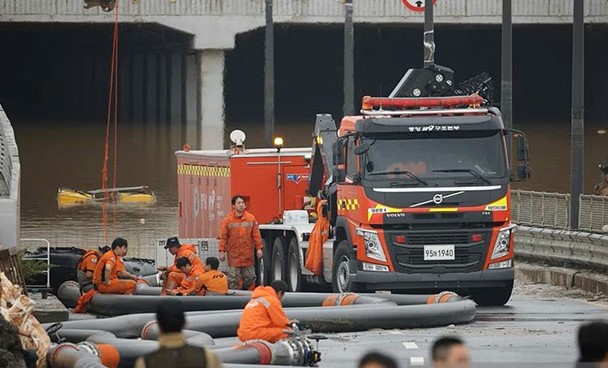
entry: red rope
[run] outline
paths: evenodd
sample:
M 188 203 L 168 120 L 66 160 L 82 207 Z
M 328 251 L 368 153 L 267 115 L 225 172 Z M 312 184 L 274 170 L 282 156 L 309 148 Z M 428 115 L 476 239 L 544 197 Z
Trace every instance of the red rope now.
M 118 133 L 117 119 L 118 121 L 118 64 L 119 54 L 118 49 L 119 49 L 118 26 L 118 11 L 119 5 L 117 0 L 115 10 L 115 37 L 114 42 L 116 50 L 115 57 L 115 62 L 116 66 L 115 71 L 114 106 L 114 154 L 113 187 L 116 188 L 117 186 L 117 164 L 118 158 L 117 154 L 118 136 L 117 131 Z M 113 230 L 114 236 L 116 233 L 116 203 L 114 200 L 113 205 Z
M 118 104 L 118 23 L 118 2 L 115 8 L 115 14 L 113 40 L 110 73 L 109 93 L 108 100 L 107 119 L 105 143 L 104 157 L 102 169 L 102 181 L 101 185 L 104 192 L 104 199 L 102 203 L 102 222 L 105 244 L 108 245 L 109 239 L 107 229 L 107 206 L 110 199 L 110 193 L 107 191 L 109 151 L 109 144 L 110 130 L 113 111 L 114 125 L 114 161 L 113 184 L 116 188 L 116 172 L 117 126 Z M 113 205 L 114 223 L 114 227 L 116 217 L 115 208 Z

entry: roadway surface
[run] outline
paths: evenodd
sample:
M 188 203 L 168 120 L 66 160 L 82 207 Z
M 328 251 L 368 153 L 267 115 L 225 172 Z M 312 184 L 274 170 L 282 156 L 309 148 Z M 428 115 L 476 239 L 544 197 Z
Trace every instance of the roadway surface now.
M 397 359 L 401 368 L 412 367 L 430 367 L 430 348 L 434 340 L 443 335 L 455 335 L 464 339 L 471 351 L 473 367 L 573 367 L 578 355 L 576 337 L 579 324 L 599 319 L 608 320 L 608 296 L 594 295 L 575 289 L 568 290 L 550 285 L 532 284 L 517 280 L 514 293 L 507 305 L 503 307 L 478 307 L 476 319 L 471 324 L 424 329 L 392 330 L 374 330 L 352 333 L 327 334 L 328 340 L 320 341 L 319 350 L 322 354 L 321 368 L 356 368 L 359 359 L 368 351 L 378 351 L 386 353 Z M 236 338 L 216 339 L 216 347 L 239 344 Z M 254 366 L 228 364 L 227 368 L 254 368 Z M 73 315 L 74 319 L 91 318 L 91 315 Z
M 319 349 L 322 353 L 321 367 L 333 367 L 337 368 L 356 367 L 359 358 L 368 351 L 375 350 L 390 354 L 398 360 L 401 368 L 413 366 L 430 366 L 430 347 L 435 339 L 443 335 L 457 335 L 464 339 L 470 348 L 474 367 L 572 367 L 578 356 L 576 337 L 578 326 L 584 322 L 600 319 L 608 320 L 608 298 L 546 285 L 528 284 L 518 281 L 510 302 L 504 307 L 478 307 L 476 321 L 471 324 L 428 329 L 394 330 L 375 330 L 359 333 L 348 333 L 329 335 L 329 340 L 321 341 Z
M 363 332 L 335 334 L 327 335 L 329 339 L 320 341 L 319 348 L 323 357 L 319 367 L 342 368 L 356 368 L 359 358 L 369 351 L 379 351 L 389 354 L 398 360 L 400 368 L 430 366 L 430 348 L 435 339 L 444 335 L 457 335 L 464 339 L 470 349 L 474 367 L 573 367 L 578 355 L 576 336 L 579 325 L 586 322 L 600 319 L 608 320 L 608 297 L 589 294 L 578 290 L 568 290 L 548 285 L 530 284 L 517 280 L 513 295 L 505 307 L 478 307 L 476 320 L 470 324 L 435 328 L 400 330 L 372 330 Z

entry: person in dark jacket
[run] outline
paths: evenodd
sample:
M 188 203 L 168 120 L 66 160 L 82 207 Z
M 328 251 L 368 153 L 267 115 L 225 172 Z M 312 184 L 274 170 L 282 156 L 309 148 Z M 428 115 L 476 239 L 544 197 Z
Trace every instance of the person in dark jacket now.
M 209 349 L 191 346 L 186 343 L 182 330 L 185 324 L 185 317 L 181 301 L 177 300 L 167 300 L 157 306 L 157 320 L 160 331 L 160 335 L 158 340 L 160 346 L 158 350 L 138 358 L 135 364 L 135 368 L 222 368 L 222 364 L 217 355 Z
M 578 331 L 578 336 L 579 358 L 577 366 L 582 367 L 597 367 L 608 368 L 608 323 L 603 321 L 598 321 L 581 325 Z

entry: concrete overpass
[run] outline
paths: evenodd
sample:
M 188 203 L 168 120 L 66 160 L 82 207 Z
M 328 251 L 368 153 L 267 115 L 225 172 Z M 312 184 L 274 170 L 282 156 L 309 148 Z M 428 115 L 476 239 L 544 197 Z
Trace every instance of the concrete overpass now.
M 156 115 L 168 115 L 168 120 L 197 121 L 201 131 L 200 146 L 206 148 L 221 148 L 223 140 L 224 114 L 224 87 L 225 51 L 234 48 L 236 35 L 264 26 L 264 0 L 119 0 L 120 23 L 166 27 L 189 35 L 189 52 L 169 53 L 160 57 L 153 53 L 127 51 L 124 62 L 132 63 L 122 78 L 131 92 L 154 87 L 158 92 L 151 90 L 142 97 L 127 102 L 135 111 L 128 112 L 130 116 L 155 115 L 148 111 L 168 101 L 167 114 L 156 111 Z M 84 9 L 84 0 L 0 0 L 0 23 L 31 24 L 106 24 L 114 22 L 114 13 L 104 13 L 100 8 Z M 343 3 L 339 0 L 275 0 L 274 9 L 275 22 L 294 24 L 342 24 L 344 16 Z M 442 24 L 500 24 L 501 18 L 502 0 L 439 0 L 435 6 L 435 22 Z M 354 22 L 361 24 L 415 24 L 423 22 L 423 13 L 408 10 L 400 0 L 354 0 Z M 572 0 L 513 0 L 513 23 L 518 24 L 567 24 L 572 22 Z M 608 23 L 608 0 L 585 0 L 586 23 Z M 164 93 L 168 97 L 154 98 Z
M 120 20 L 125 23 L 155 23 L 194 35 L 193 49 L 225 49 L 234 47 L 234 35 L 264 26 L 264 0 L 120 0 Z M 0 22 L 110 23 L 115 19 L 113 14 L 103 12 L 100 8 L 84 9 L 82 0 L 0 0 Z M 274 9 L 275 23 L 320 24 L 343 23 L 344 15 L 342 0 L 275 0 Z M 502 0 L 439 0 L 435 7 L 435 22 L 440 23 L 463 24 L 500 24 L 501 18 Z M 563 24 L 572 22 L 572 0 L 513 0 L 513 24 Z M 423 23 L 423 13 L 408 10 L 400 0 L 354 0 L 354 22 L 359 23 Z M 608 2 L 604 0 L 585 0 L 585 23 L 608 23 Z

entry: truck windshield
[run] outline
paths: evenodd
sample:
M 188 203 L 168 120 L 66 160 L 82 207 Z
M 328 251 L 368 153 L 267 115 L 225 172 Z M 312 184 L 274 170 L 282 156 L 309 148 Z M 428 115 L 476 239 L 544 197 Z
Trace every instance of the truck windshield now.
M 362 136 L 361 144 L 370 143 L 370 148 L 362 157 L 364 170 L 363 177 L 369 180 L 379 181 L 394 180 L 400 181 L 404 180 L 419 184 L 427 185 L 428 180 L 438 179 L 461 178 L 468 181 L 477 180 L 483 183 L 489 183 L 491 179 L 501 178 L 506 176 L 507 167 L 502 136 L 500 131 L 488 131 L 431 132 L 396 134 L 378 134 Z

